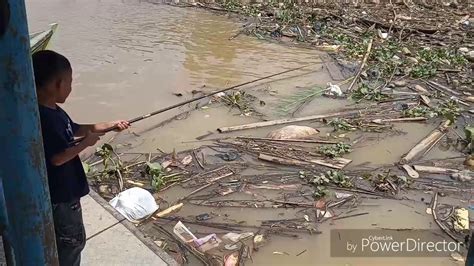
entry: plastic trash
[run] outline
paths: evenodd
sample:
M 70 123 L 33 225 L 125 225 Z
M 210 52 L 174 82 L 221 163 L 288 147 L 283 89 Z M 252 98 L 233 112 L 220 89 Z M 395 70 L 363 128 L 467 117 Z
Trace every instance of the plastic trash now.
M 183 242 L 188 243 L 192 242 L 195 240 L 197 240 L 197 237 L 180 221 L 178 221 L 178 223 L 174 226 L 173 230 L 174 234 L 178 236 Z
M 218 247 L 222 241 L 222 240 L 219 239 L 216 234 L 211 234 L 204 237 L 198 239 L 194 239 L 193 241 L 195 245 L 200 251 L 205 252 L 211 249 Z
M 237 265 L 238 261 L 238 257 L 239 257 L 238 253 L 233 253 L 224 257 L 225 263 L 224 261 L 224 266 L 233 266 Z
M 335 192 L 335 195 L 337 199 L 343 199 L 348 198 L 353 196 L 354 195 L 349 193 Z
M 224 247 L 225 249 L 231 251 L 236 250 L 240 247 L 236 244 L 226 244 Z
M 198 215 L 195 217 L 197 221 L 205 221 L 211 219 L 211 217 L 208 213 L 205 213 Z
M 112 206 L 128 220 L 136 223 L 146 218 L 154 213 L 159 208 L 155 201 L 154 197 L 146 190 L 138 187 L 134 187 L 124 191 L 120 193 L 108 203 Z
M 341 89 L 338 85 L 334 85 L 330 82 L 327 84 L 328 86 L 326 90 L 327 90 L 325 94 L 331 96 L 335 96 L 340 97 L 344 94 L 343 93 Z
M 452 179 L 463 182 L 468 182 L 472 180 L 473 173 L 471 171 L 467 170 L 464 170 L 457 173 L 453 173 L 451 176 Z
M 253 232 L 248 232 L 239 234 L 237 233 L 230 232 L 226 234 L 221 238 L 232 241 L 233 242 L 237 242 L 244 239 L 255 236 Z
M 463 208 L 460 208 L 455 210 L 454 215 L 455 216 L 454 227 L 455 231 L 460 232 L 465 231 L 469 231 L 469 213 L 467 209 Z

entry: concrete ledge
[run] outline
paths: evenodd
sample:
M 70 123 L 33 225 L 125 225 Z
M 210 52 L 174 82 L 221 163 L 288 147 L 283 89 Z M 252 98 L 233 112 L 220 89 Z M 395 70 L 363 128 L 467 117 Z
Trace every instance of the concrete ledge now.
M 89 196 L 94 200 L 116 219 L 113 224 L 110 224 L 110 221 L 107 221 L 111 228 L 114 224 L 122 224 L 126 228 L 139 240 L 155 254 L 160 258 L 168 265 L 172 266 L 179 265 L 175 260 L 164 251 L 155 244 L 151 239 L 146 237 L 135 225 L 127 220 L 118 212 L 105 200 L 101 196 L 91 189 Z M 90 232 L 92 235 L 98 232 Z M 106 230 L 112 230 L 112 228 Z M 94 239 L 90 240 L 93 241 Z

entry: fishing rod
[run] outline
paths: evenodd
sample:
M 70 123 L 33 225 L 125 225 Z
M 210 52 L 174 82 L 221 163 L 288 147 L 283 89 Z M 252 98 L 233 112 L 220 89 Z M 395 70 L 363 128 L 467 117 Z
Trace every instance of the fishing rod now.
M 140 116 L 134 118 L 127 121 L 131 124 L 151 117 L 164 112 L 174 109 L 193 102 L 215 95 L 224 92 L 244 86 L 250 84 L 267 79 L 280 75 L 302 69 L 307 67 L 311 65 L 304 65 L 306 66 L 299 67 L 273 74 L 253 80 L 245 82 L 229 87 L 201 96 L 172 105 L 150 113 Z M 118 126 L 113 126 L 101 132 L 106 133 L 118 129 Z M 74 145 L 82 141 L 85 138 L 83 137 L 76 139 L 69 144 Z

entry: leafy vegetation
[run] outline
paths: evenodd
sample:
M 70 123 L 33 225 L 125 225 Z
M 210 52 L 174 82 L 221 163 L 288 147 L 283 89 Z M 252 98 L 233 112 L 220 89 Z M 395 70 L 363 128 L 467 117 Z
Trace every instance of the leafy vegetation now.
M 341 187 L 351 187 L 353 186 L 350 180 L 350 177 L 346 176 L 342 171 L 332 170 L 330 170 L 318 176 L 314 176 L 314 178 L 310 182 L 316 185 L 326 185 L 331 184 L 331 183 Z
M 301 179 L 305 179 L 306 181 L 314 186 L 315 190 L 313 193 L 314 198 L 318 198 L 323 197 L 329 194 L 329 190 L 327 188 L 328 185 L 333 184 L 337 186 L 342 187 L 348 188 L 353 186 L 352 182 L 350 177 L 346 176 L 342 171 L 333 170 L 329 170 L 328 172 L 322 173 L 318 175 L 310 175 L 303 171 L 299 171 L 299 175 Z
M 352 59 L 357 59 L 362 57 L 366 52 L 367 46 L 369 42 L 370 38 L 372 34 L 369 33 L 362 35 L 361 39 L 354 39 L 354 37 L 340 31 L 336 28 L 329 25 L 324 21 L 319 20 L 315 22 L 316 27 L 312 28 L 317 32 L 322 35 L 325 39 L 329 39 L 337 45 L 341 45 L 343 53 L 347 56 Z
M 146 164 L 145 173 L 150 177 L 151 181 L 151 185 L 154 190 L 157 191 L 161 190 L 164 187 L 174 182 L 181 180 L 180 174 L 179 173 L 166 175 L 166 173 L 162 167 L 159 163 L 153 163 L 149 162 Z
M 424 106 L 415 106 L 417 107 L 410 108 L 402 111 L 402 117 L 424 117 L 431 116 L 432 112 L 430 109 Z
M 242 6 L 240 2 L 237 0 L 219 0 L 218 3 L 225 9 L 229 11 L 235 11 L 233 12 L 240 10 Z
M 228 105 L 232 107 L 237 107 L 240 111 L 242 114 L 249 115 L 253 112 L 253 110 L 251 106 L 251 102 L 255 100 L 255 97 L 248 94 L 243 91 L 235 91 L 237 92 L 228 93 L 221 97 L 222 100 Z
M 304 90 L 302 90 L 298 92 L 286 99 L 282 100 L 282 103 L 278 108 L 279 111 L 285 114 L 298 110 L 299 108 L 313 99 L 318 96 L 321 96 L 325 90 L 326 89 L 324 89 L 320 87 L 312 87 L 312 88 Z
M 452 123 L 455 121 L 460 114 L 461 110 L 456 100 L 449 100 L 442 103 L 437 107 L 435 109 L 436 114 L 445 118 L 451 122 Z
M 315 186 L 315 191 L 313 193 L 313 197 L 316 198 L 321 198 L 329 194 L 329 191 L 326 186 Z
M 351 124 L 348 120 L 341 118 L 337 118 L 332 120 L 327 123 L 328 125 L 333 127 L 334 131 L 349 131 L 356 130 L 357 128 L 357 127 Z
M 342 143 L 338 143 L 336 144 L 331 145 L 327 146 L 324 146 L 319 149 L 319 153 L 320 153 L 327 157 L 332 158 L 338 157 L 344 154 L 351 152 L 351 145 L 349 144 Z
M 376 189 L 383 192 L 389 192 L 393 194 L 397 194 L 400 188 L 410 184 L 411 183 L 407 178 L 406 176 L 400 176 L 392 174 L 391 174 L 389 170 L 387 173 L 380 173 L 375 175 L 369 174 L 364 177 L 369 180 Z
M 432 109 L 422 106 L 418 106 L 402 111 L 402 117 L 425 117 L 429 118 L 438 117 L 443 117 L 453 123 L 460 114 L 461 110 L 456 100 L 449 100 L 444 102 L 443 102 L 436 107 Z
M 331 170 L 318 176 L 314 176 L 311 182 L 314 186 L 315 190 L 312 195 L 316 198 L 320 198 L 325 196 L 329 194 L 329 190 L 327 189 L 327 185 L 332 184 L 342 187 L 351 187 L 353 186 L 351 182 L 349 177 L 345 175 L 342 171 Z
M 107 178 L 111 175 L 116 174 L 121 175 L 120 171 L 123 170 L 123 163 L 120 159 L 120 158 L 115 152 L 113 148 L 110 144 L 106 143 L 101 146 L 96 148 L 96 150 L 95 155 L 101 158 L 102 160 L 103 169 L 102 170 L 97 177 L 100 178 Z M 115 160 L 114 158 L 114 154 L 116 158 Z
M 445 65 L 451 67 L 461 67 L 467 65 L 468 61 L 463 56 L 456 53 L 455 51 L 444 48 L 426 48 L 418 50 L 416 58 L 418 62 L 410 71 L 410 75 L 414 78 L 427 78 L 431 77 L 435 75 L 439 68 Z
M 377 88 L 372 88 L 366 84 L 363 84 L 360 86 L 355 90 L 353 92 L 351 95 L 351 98 L 357 101 L 365 100 L 372 101 L 380 101 L 384 100 L 388 98 L 388 96 L 384 94 Z
M 164 177 L 162 166 L 158 163 L 152 163 L 148 162 L 146 165 L 146 169 L 145 171 L 151 178 L 151 184 L 154 189 L 158 191 L 164 184 L 163 175 Z

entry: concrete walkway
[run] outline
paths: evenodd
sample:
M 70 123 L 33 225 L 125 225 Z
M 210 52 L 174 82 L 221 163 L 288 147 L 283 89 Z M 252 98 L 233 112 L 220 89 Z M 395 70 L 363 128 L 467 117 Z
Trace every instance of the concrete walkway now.
M 112 207 L 99 196 L 95 192 L 91 192 L 91 194 L 81 199 L 85 227 L 88 239 L 86 246 L 82 254 L 82 265 L 176 265 L 176 263 L 164 252 L 155 245 L 151 240 L 144 238 L 142 234 L 132 224 L 125 220 L 121 215 L 114 211 Z

